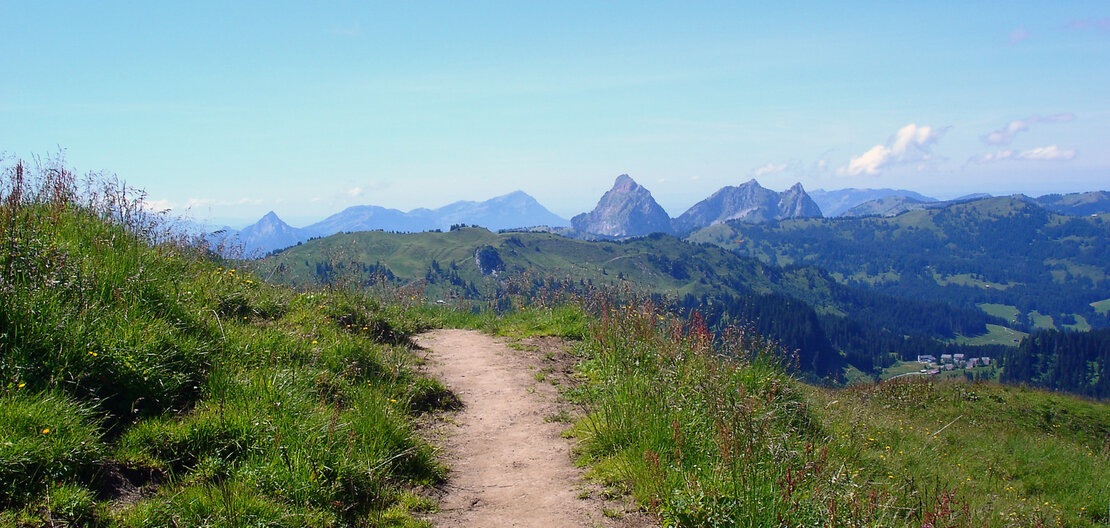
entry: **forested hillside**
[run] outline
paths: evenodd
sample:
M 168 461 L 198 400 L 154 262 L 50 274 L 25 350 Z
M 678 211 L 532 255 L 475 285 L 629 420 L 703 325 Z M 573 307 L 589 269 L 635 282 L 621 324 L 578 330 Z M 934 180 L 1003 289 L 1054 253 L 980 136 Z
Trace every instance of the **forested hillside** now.
M 1006 318 L 1007 325 L 1029 331 L 1037 328 L 1084 329 L 1110 326 L 1108 311 L 1097 309 L 1098 303 L 1110 298 L 1110 215 L 1076 217 L 1058 215 L 1025 200 L 1014 198 L 991 198 L 934 209 L 913 211 L 891 218 L 796 219 L 765 225 L 734 223 L 711 226 L 692 235 L 690 240 L 717 244 L 741 254 L 779 265 L 812 265 L 828 270 L 839 283 L 900 297 L 941 303 L 964 309 L 977 309 Z
M 630 288 L 654 296 L 659 303 L 687 313 L 699 312 L 716 329 L 740 322 L 776 339 L 787 349 L 798 353 L 798 368 L 819 377 L 837 378 L 848 363 L 871 375 L 898 360 L 913 359 L 918 354 L 951 352 L 948 341 L 960 336 L 986 334 L 988 323 L 1006 323 L 979 310 L 955 308 L 940 303 L 898 298 L 841 284 L 818 268 L 795 266 L 782 268 L 733 254 L 711 245 L 694 245 L 663 234 L 621 241 L 582 241 L 544 233 L 511 232 L 493 233 L 483 229 L 460 227 L 450 231 L 409 234 L 360 232 L 313 240 L 252 264 L 261 275 L 302 287 L 324 284 L 372 287 L 377 283 L 416 283 L 424 295 L 449 301 L 459 299 L 507 308 L 504 292 L 524 292 L 537 297 L 553 289 L 583 293 L 598 287 Z M 993 356 L 998 350 L 977 348 L 968 354 Z
M 1095 398 L 1110 399 L 1110 328 L 1077 333 L 1072 332 L 1046 331 L 1034 334 L 1023 340 L 1020 346 L 1003 354 L 1005 365 L 1000 381 L 1063 391 Z

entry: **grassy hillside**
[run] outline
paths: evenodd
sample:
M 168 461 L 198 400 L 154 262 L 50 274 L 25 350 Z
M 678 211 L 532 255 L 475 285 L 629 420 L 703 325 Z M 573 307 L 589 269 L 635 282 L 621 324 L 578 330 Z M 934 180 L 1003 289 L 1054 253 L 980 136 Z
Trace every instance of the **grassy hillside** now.
M 251 265 L 259 275 L 302 287 L 326 284 L 373 288 L 376 283 L 406 282 L 418 290 L 413 294 L 454 303 L 453 299 L 484 300 L 483 306 L 498 306 L 505 292 L 528 291 L 541 296 L 545 290 L 562 289 L 582 293 L 598 287 L 630 287 L 686 312 L 700 311 L 715 328 L 743 319 L 802 355 L 801 369 L 838 378 L 845 361 L 870 374 L 893 361 L 928 354 L 965 352 L 961 350 L 939 350 L 956 337 L 988 335 L 987 323 L 1004 323 L 975 308 L 955 309 L 939 304 L 896 298 L 838 284 L 827 272 L 811 267 L 777 267 L 731 253 L 715 246 L 691 244 L 670 236 L 658 235 L 622 241 L 581 241 L 546 233 L 516 232 L 494 234 L 479 228 L 462 228 L 443 233 L 402 234 L 379 232 L 358 232 L 309 241 Z M 991 355 L 995 352 L 967 351 L 976 355 Z
M 991 198 L 934 209 L 913 211 L 890 218 L 795 219 L 767 225 L 733 223 L 711 226 L 690 236 L 690 240 L 715 244 L 771 264 L 806 264 L 821 267 L 846 284 L 863 286 L 900 297 L 922 299 L 963 307 L 1007 305 L 1018 309 L 1017 329 L 1048 328 L 1052 320 L 1097 327 L 1110 326 L 1110 318 L 1090 305 L 1110 296 L 1110 215 L 1076 217 L 1057 215 L 1018 198 Z
M 577 347 L 582 385 L 567 392 L 589 412 L 571 431 L 581 440 L 580 457 L 597 479 L 628 493 L 671 526 L 909 526 L 984 527 L 1051 526 L 1098 527 L 1110 521 L 1110 405 L 1030 389 L 964 381 L 909 378 L 847 389 L 824 389 L 807 386 L 786 375 L 774 359 L 778 353 L 758 336 L 733 331 L 724 341 L 714 341 L 697 321 L 685 322 L 656 312 L 652 304 L 618 303 L 604 296 L 586 302 L 585 318 L 571 316 L 565 308 L 516 312 L 499 323 L 498 330 L 511 334 L 521 329 L 584 337 Z
M 405 338 L 422 326 L 399 306 L 385 306 L 352 294 L 298 293 L 271 285 L 166 237 L 170 234 L 140 208 L 142 197 L 112 184 L 78 195 L 72 175 L 58 166 L 31 176 L 16 167 L 5 170 L 0 200 L 0 526 L 311 526 L 418 525 L 407 511 L 430 505 L 405 489 L 441 480 L 444 472 L 412 429 L 410 416 L 449 401 L 439 384 L 414 373 Z

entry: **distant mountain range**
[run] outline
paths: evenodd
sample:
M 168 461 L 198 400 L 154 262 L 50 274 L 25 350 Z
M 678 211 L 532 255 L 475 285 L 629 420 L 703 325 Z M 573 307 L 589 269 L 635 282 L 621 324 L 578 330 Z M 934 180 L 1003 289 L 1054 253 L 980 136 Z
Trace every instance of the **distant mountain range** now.
M 408 212 L 372 205 L 353 206 L 313 224 L 300 228 L 290 226 L 271 211 L 257 222 L 241 230 L 224 229 L 209 235 L 209 240 L 229 254 L 240 252 L 249 257 L 259 256 L 315 238 L 344 232 L 373 231 L 414 232 L 444 230 L 456 225 L 476 225 L 492 230 L 541 230 L 579 239 L 618 239 L 660 233 L 684 236 L 703 228 L 727 222 L 758 224 L 798 218 L 892 216 L 915 210 L 940 207 L 990 196 L 986 194 L 975 194 L 948 201 L 939 201 L 912 191 L 896 189 L 845 189 L 807 193 L 799 182 L 781 193 L 765 188 L 754 179 L 737 186 L 725 186 L 691 207 L 676 218 L 672 218 L 655 200 L 650 191 L 625 174 L 621 174 L 592 211 L 577 215 L 569 221 L 551 212 L 528 194 L 518 191 L 481 202 L 460 201 L 435 209 L 418 208 Z M 1098 191 L 1063 195 L 1055 194 L 1032 198 L 1021 195 L 1015 197 L 1064 215 L 1085 215 L 1110 212 L 1110 192 Z
M 572 220 L 572 228 L 580 233 L 618 238 L 645 235 L 658 232 L 672 234 L 688 233 L 713 224 L 734 220 L 751 223 L 760 223 L 791 218 L 822 216 L 820 209 L 798 183 L 781 193 L 764 188 L 754 179 L 738 186 L 726 186 L 693 206 L 673 220 L 654 199 L 649 191 L 627 175 L 621 175 L 592 211 L 575 216 Z
M 938 201 L 933 199 L 923 200 L 914 195 L 891 195 L 865 202 L 854 206 L 837 215 L 843 217 L 879 216 L 892 217 L 911 211 L 925 209 L 937 209 L 956 204 L 991 198 L 991 194 L 981 193 L 971 194 L 947 201 Z M 1058 214 L 1070 216 L 1085 216 L 1110 212 L 1110 193 L 1103 191 L 1065 194 L 1050 194 L 1034 198 L 1021 194 L 1012 195 L 1013 198 L 1040 206 L 1047 210 Z
M 460 201 L 435 209 L 418 208 L 408 212 L 371 205 L 352 206 L 321 221 L 302 228 L 289 226 L 271 211 L 257 222 L 238 231 L 226 229 L 209 236 L 210 240 L 241 251 L 247 256 L 258 256 L 315 238 L 339 233 L 378 230 L 400 232 L 416 232 L 448 229 L 453 225 L 461 224 L 480 225 L 491 230 L 536 226 L 565 227 L 569 225 L 568 221 L 549 211 L 529 195 L 520 190 L 481 202 Z
M 920 202 L 934 202 L 939 200 L 909 190 L 882 188 L 884 189 L 869 189 L 848 188 L 837 190 L 827 191 L 823 189 L 818 189 L 809 193 L 811 197 L 818 205 L 824 216 L 831 217 L 839 216 L 850 209 L 866 202 L 883 198 L 894 196 L 908 197 Z

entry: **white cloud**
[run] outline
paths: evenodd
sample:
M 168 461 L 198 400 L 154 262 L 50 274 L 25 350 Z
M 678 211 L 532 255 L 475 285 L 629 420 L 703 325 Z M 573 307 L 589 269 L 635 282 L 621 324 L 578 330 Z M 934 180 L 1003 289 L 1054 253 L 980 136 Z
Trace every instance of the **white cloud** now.
M 873 175 L 878 173 L 880 168 L 890 159 L 891 149 L 883 145 L 876 145 L 863 154 L 852 158 L 847 166 L 838 170 L 838 173 L 842 175 L 846 174 L 850 175 L 867 174 Z
M 1074 149 L 1062 150 L 1055 145 L 1036 148 L 1022 152 L 1018 157 L 1021 159 L 1030 160 L 1064 161 L 1073 159 L 1077 153 Z
M 1003 150 L 993 153 L 989 153 L 980 157 L 977 161 L 985 163 L 1000 161 L 1014 158 L 1015 151 L 1009 150 Z
M 852 157 L 847 165 L 837 170 L 838 175 L 877 174 L 886 166 L 912 162 L 917 162 L 929 159 L 931 145 L 942 136 L 946 129 L 939 129 L 929 126 L 919 126 L 915 124 L 910 124 L 901 128 L 888 140 L 886 144 L 876 145 L 859 156 Z
M 175 205 L 174 203 L 167 199 L 160 199 L 158 200 L 144 200 L 141 205 L 142 208 L 148 211 L 155 212 L 161 212 L 174 209 Z
M 1011 121 L 1006 126 L 982 136 L 982 140 L 989 145 L 1006 145 L 1011 143 L 1017 134 L 1028 130 L 1030 125 L 1034 123 L 1047 123 L 1066 122 L 1074 120 L 1076 116 L 1071 113 L 1061 113 L 1047 116 L 1034 115 L 1025 119 Z
M 1039 161 L 1067 161 L 1075 158 L 1077 154 L 1077 150 L 1071 149 L 1062 150 L 1056 145 L 1050 145 L 1052 146 L 1040 147 L 1020 152 L 1007 149 L 977 157 L 970 160 L 979 163 L 989 163 L 1010 160 Z
M 344 192 L 348 197 L 356 198 L 361 196 L 364 194 L 364 190 L 359 187 L 354 187 Z
M 785 171 L 787 167 L 787 163 L 776 164 L 772 163 L 768 163 L 768 164 L 756 169 L 752 172 L 754 176 L 762 176 L 768 174 Z

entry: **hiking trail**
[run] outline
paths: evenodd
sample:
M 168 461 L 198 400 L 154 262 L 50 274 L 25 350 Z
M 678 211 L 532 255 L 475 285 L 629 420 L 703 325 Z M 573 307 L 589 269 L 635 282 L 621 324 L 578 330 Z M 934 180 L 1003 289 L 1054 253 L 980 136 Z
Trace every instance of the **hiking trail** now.
M 451 468 L 441 501 L 441 511 L 427 517 L 436 527 L 515 527 L 560 528 L 599 527 L 644 528 L 654 526 L 654 521 L 625 502 L 606 500 L 597 486 L 582 479 L 583 470 L 572 463 L 572 442 L 560 435 L 569 425 L 559 418 L 574 412 L 572 405 L 560 399 L 556 383 L 568 382 L 573 359 L 562 347 L 562 341 L 552 338 L 533 338 L 514 343 L 512 349 L 506 340 L 467 330 L 437 330 L 416 337 L 426 362 L 425 371 L 441 381 L 462 400 L 463 409 L 440 417 L 430 433 Z

